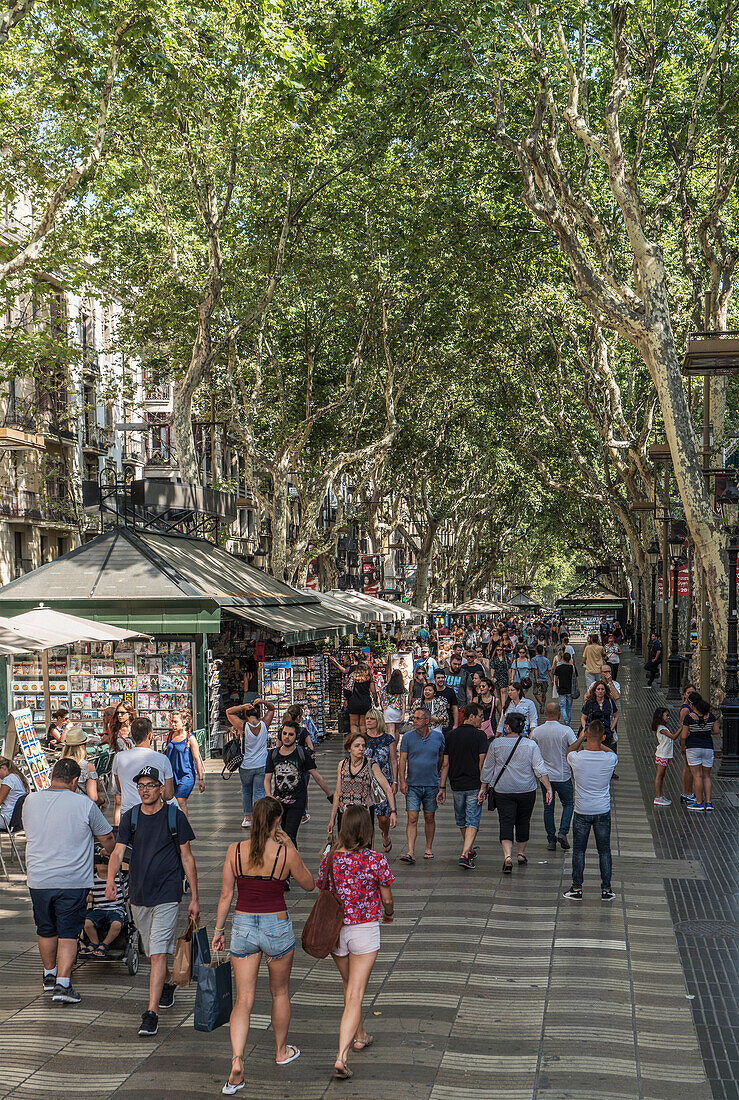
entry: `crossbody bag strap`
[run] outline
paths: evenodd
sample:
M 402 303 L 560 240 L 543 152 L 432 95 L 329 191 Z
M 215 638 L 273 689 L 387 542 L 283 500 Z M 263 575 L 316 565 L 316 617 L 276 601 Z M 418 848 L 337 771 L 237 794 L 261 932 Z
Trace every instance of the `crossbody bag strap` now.
M 493 783 L 491 789 L 494 790 L 503 773 L 508 766 L 519 745 L 523 738 L 520 734 L 514 746 Z

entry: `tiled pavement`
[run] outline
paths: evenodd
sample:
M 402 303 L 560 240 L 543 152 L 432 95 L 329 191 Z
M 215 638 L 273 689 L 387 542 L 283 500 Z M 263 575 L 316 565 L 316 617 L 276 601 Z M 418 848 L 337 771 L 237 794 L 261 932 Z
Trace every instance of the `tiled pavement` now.
M 674 930 L 673 921 L 729 919 L 736 834 L 728 826 L 732 792 L 717 794 L 714 818 L 694 822 L 675 804 L 656 819 L 651 806 L 652 743 L 647 721 L 654 703 L 625 667 L 618 781 L 614 783 L 614 904 L 600 904 L 596 852 L 589 852 L 583 905 L 572 905 L 560 896 L 569 883 L 569 854 L 548 852 L 537 806 L 527 867 L 503 878 L 495 817 L 484 813 L 478 871 L 468 874 L 457 867 L 458 839 L 450 805 L 440 810 L 434 861 L 409 868 L 396 862 L 403 849 L 400 828 L 393 848 L 397 921 L 386 929 L 367 998 L 368 1027 L 377 1037 L 373 1049 L 351 1058 L 356 1077 L 348 1083 L 330 1079 L 340 1012 L 340 981 L 331 961 L 314 962 L 297 950 L 293 972 L 291 1036 L 304 1055 L 284 1070 L 274 1064 L 265 973 L 261 977 L 247 1050 L 245 1098 L 346 1096 L 366 1100 L 485 1100 L 494 1095 L 513 1100 L 735 1100 L 737 1094 L 730 1059 L 737 1056 L 728 1030 L 732 971 L 727 939 L 696 938 L 695 930 Z M 133 1098 L 217 1094 L 227 1072 L 230 1053 L 226 1028 L 208 1036 L 192 1030 L 193 990 L 179 991 L 174 1011 L 162 1015 L 159 1034 L 153 1044 L 136 1036 L 146 982 L 146 966 L 135 980 L 117 963 L 84 962 L 75 976 L 84 1001 L 76 1008 L 53 1006 L 39 993 L 39 967 L 26 891 L 18 879 L 10 888 L 0 882 L 0 1094 L 19 1100 L 80 1094 Z M 206 796 L 191 799 L 206 922 L 211 930 L 226 844 L 240 834 L 239 784 L 210 776 Z M 324 838 L 327 804 L 313 789 L 313 820 L 300 831 L 303 854 L 314 867 Z M 311 899 L 294 890 L 289 904 L 298 929 Z M 338 750 L 330 745 L 319 753 L 319 766 L 328 778 L 335 765 Z

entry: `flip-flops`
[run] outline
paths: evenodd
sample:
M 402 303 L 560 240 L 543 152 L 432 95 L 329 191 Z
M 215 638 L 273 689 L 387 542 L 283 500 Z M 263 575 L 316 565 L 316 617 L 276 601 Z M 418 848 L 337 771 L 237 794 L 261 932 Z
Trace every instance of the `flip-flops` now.
M 409 854 L 405 854 L 400 857 L 400 861 L 409 864 L 415 864 L 415 857 Z
M 434 859 L 434 853 L 432 852 L 426 852 L 428 853 L 424 853 L 424 857 L 422 857 L 426 860 L 430 860 Z
M 389 853 L 392 849 L 392 841 L 388 841 L 386 845 L 383 841 L 383 849 L 385 853 Z
M 337 1060 L 339 1064 L 334 1066 L 333 1075 L 335 1079 L 347 1080 L 353 1077 L 353 1071 L 350 1070 L 343 1061 Z
M 353 1049 L 356 1053 L 362 1051 L 373 1045 L 374 1041 L 374 1035 L 367 1035 L 366 1040 L 355 1040 L 353 1044 Z
M 286 1049 L 290 1052 L 292 1052 L 289 1057 L 281 1061 L 276 1061 L 276 1064 L 282 1066 L 286 1065 L 300 1057 L 301 1052 L 299 1048 L 291 1044 L 288 1044 Z

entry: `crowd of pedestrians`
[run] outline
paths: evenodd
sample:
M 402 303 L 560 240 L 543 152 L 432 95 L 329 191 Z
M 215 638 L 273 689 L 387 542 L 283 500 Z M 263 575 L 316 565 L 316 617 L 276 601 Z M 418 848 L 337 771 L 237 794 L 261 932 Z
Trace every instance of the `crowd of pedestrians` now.
M 460 837 L 459 868 L 476 871 L 483 807 L 497 811 L 503 875 L 525 867 L 539 790 L 543 815 L 534 822 L 549 852 L 572 850 L 572 884 L 563 897 L 582 903 L 585 858 L 591 832 L 598 853 L 602 902 L 612 902 L 611 781 L 616 777 L 622 646 L 620 632 L 605 624 L 589 637 L 578 663 L 564 624 L 557 619 L 486 623 L 455 638 L 445 659 L 439 654 L 437 633 L 421 627 L 410 683 L 397 668 L 378 680 L 362 654 L 341 666 L 349 730 L 333 784 L 327 783 L 317 767 L 311 733 L 298 706 L 290 709 L 276 729 L 274 705 L 257 697 L 228 709 L 227 718 L 242 743 L 241 778 L 244 839 L 228 846 L 211 948 L 225 951 L 227 918 L 236 895 L 229 947 L 237 991 L 229 1024 L 233 1059 L 223 1094 L 235 1094 L 246 1085 L 244 1058 L 262 955 L 267 960 L 276 1064 L 285 1067 L 301 1055 L 289 1040 L 291 972 L 296 942 L 285 898 L 293 883 L 309 893 L 317 888 L 334 892 L 343 912 L 341 929 L 330 951 L 342 983 L 343 1006 L 333 1071 L 337 1080 L 351 1078 L 350 1059 L 374 1043 L 363 1019 L 363 1000 L 381 944 L 381 924 L 393 921 L 393 873 L 388 863 L 402 795 L 405 812 L 405 845 L 397 861 L 413 867 L 423 826 L 422 860 L 433 861 L 437 811 L 450 800 Z M 114 827 L 103 816 L 95 766 L 86 756 L 86 736 L 60 712 L 54 716 L 54 743 L 62 755 L 54 765 L 50 790 L 29 794 L 25 779 L 10 760 L 0 757 L 0 829 L 22 797 L 29 884 L 45 988 L 55 1002 L 74 1004 L 81 999 L 70 983 L 77 952 L 103 959 L 131 919 L 150 964 L 148 999 L 138 1032 L 144 1038 L 158 1034 L 160 1012 L 173 1006 L 176 992 L 169 964 L 184 896 L 189 919 L 198 920 L 201 906 L 187 802 L 196 785 L 205 792 L 205 770 L 188 714 L 175 713 L 163 752 L 155 751 L 151 723 L 123 704 L 109 714 L 105 733 L 113 751 Z M 656 708 L 651 727 L 656 741 L 655 806 L 667 806 L 663 779 L 678 743 L 685 755 L 681 798 L 692 812 L 711 811 L 711 770 L 717 719 L 691 685 L 685 694 L 676 730 L 667 709 Z M 314 874 L 297 851 L 299 830 L 307 816 L 310 780 L 327 800 L 327 848 Z

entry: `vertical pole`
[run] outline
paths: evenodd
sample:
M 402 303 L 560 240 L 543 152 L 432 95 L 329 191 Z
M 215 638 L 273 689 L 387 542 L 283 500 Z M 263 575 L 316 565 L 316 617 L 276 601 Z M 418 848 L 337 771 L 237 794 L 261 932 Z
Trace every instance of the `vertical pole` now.
M 699 644 L 700 693 L 704 699 L 710 700 L 711 683 L 710 678 L 710 628 L 708 596 L 704 570 L 700 569 L 700 580 L 699 603 L 700 612 L 699 635 Z M 710 467 L 710 378 L 707 374 L 704 378 L 703 403 L 703 467 L 707 483 L 709 479 L 708 471 Z
M 211 461 L 211 487 L 215 489 L 217 480 L 216 475 L 216 456 L 217 450 L 216 446 L 215 421 L 215 407 L 214 396 L 211 394 L 210 405 L 210 439 Z
M 51 708 L 48 651 L 45 649 L 40 652 L 43 685 L 44 707 L 44 722 L 47 727 L 50 722 Z
M 669 464 L 665 463 L 664 471 L 663 498 L 662 550 L 662 569 L 663 585 L 661 637 L 662 645 L 661 680 L 662 687 L 668 687 L 668 663 L 667 659 L 669 638 L 670 574 L 669 547 L 668 543 L 669 533 L 669 489 L 670 471 Z
M 729 546 L 729 585 L 728 628 L 725 695 L 722 707 L 722 756 L 719 771 L 720 776 L 735 777 L 739 776 L 739 681 L 737 675 L 737 604 L 736 600 L 737 582 L 737 558 L 738 548 L 736 532 L 732 530 Z
M 642 638 L 643 622 L 642 615 L 643 581 L 640 573 L 638 580 L 638 584 L 636 610 L 636 618 L 634 636 L 634 651 L 636 656 L 641 656 L 643 651 Z

